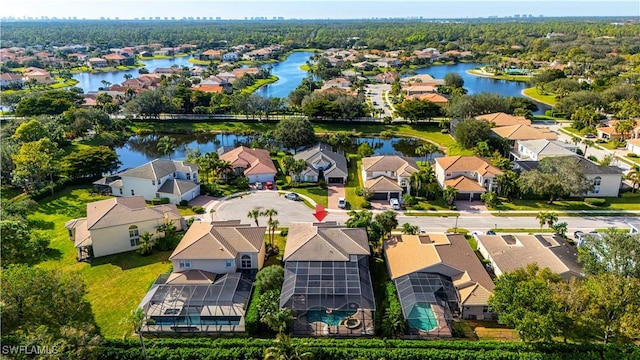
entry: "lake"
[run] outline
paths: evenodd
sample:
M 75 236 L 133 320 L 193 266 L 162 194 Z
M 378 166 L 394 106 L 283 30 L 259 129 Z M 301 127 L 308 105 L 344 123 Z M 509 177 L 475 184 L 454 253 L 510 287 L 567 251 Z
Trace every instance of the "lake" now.
M 257 138 L 261 135 L 251 136 L 228 134 L 205 134 L 171 135 L 176 140 L 178 147 L 175 152 L 171 154 L 171 159 L 186 159 L 187 149 L 199 149 L 202 154 L 214 151 L 223 146 L 236 146 L 242 144 L 250 146 L 253 139 Z M 115 149 L 122 163 L 120 170 L 139 166 L 154 159 L 164 157 L 157 149 L 157 141 L 163 135 L 147 135 L 143 136 L 133 136 L 121 147 Z M 423 159 L 415 154 L 415 148 L 425 143 L 419 139 L 400 137 L 394 137 L 386 139 L 376 138 L 359 137 L 353 139 L 353 144 L 345 151 L 355 153 L 358 145 L 366 141 L 373 149 L 375 155 L 397 154 L 412 157 L 419 161 Z M 444 156 L 440 151 L 429 156 L 429 160 Z
M 271 74 L 276 76 L 280 79 L 272 84 L 268 84 L 258 89 L 255 93 L 258 95 L 265 97 L 276 97 L 287 98 L 290 92 L 296 88 L 308 74 L 307 72 L 300 69 L 300 66 L 304 65 L 309 58 L 315 54 L 312 52 L 293 52 L 285 61 L 274 64 L 263 65 L 262 67 L 268 67 L 272 65 Z

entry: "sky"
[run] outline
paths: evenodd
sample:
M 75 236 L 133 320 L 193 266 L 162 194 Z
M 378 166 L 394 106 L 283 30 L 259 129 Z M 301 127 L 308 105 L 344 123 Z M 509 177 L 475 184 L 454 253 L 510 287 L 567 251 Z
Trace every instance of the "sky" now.
M 640 0 L 561 0 L 513 1 L 499 0 L 468 0 L 464 1 L 452 0 L 403 0 L 399 1 L 377 0 L 327 0 L 323 1 L 311 0 L 270 1 L 266 0 L 187 0 L 183 1 L 173 0 L 11 0 L 3 2 L 0 17 L 31 18 L 48 17 L 73 17 L 90 19 L 109 18 L 131 19 L 145 17 L 174 17 L 178 19 L 185 17 L 220 17 L 224 19 L 241 19 L 255 17 L 282 17 L 286 19 L 348 19 L 404 17 L 443 18 L 473 18 L 494 16 L 505 17 L 517 14 L 530 14 L 534 16 L 640 16 Z

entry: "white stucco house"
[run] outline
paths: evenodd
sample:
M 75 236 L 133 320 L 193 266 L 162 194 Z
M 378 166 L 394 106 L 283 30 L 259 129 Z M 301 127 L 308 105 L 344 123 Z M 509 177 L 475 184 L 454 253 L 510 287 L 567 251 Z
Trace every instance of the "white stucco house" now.
M 65 226 L 68 230 L 69 237 L 74 243 L 78 253 L 77 258 L 81 261 L 86 261 L 92 258 L 115 254 L 135 250 L 139 247 L 140 236 L 146 232 L 152 234 L 154 238 L 158 236 L 157 228 L 171 221 L 179 232 L 184 229 L 184 222 L 175 205 L 170 204 L 148 207 L 142 195 L 134 197 L 120 197 L 94 202 L 87 204 L 87 217 L 68 221 Z
M 277 170 L 267 150 L 261 149 L 252 149 L 244 146 L 240 146 L 219 156 L 220 160 L 230 162 L 236 175 L 244 175 L 248 178 L 249 183 L 273 181 L 277 173 Z
M 539 139 L 537 140 L 516 140 L 514 148 L 510 154 L 512 159 L 519 160 L 533 160 L 538 161 L 546 157 L 570 156 L 575 155 L 578 148 L 578 146 L 574 144 L 555 140 Z
M 499 185 L 496 177 L 504 173 L 493 165 L 487 160 L 477 156 L 453 156 L 449 157 L 435 158 L 435 172 L 439 184 L 443 189 L 450 185 L 458 190 L 458 199 L 479 200 L 481 194 L 490 191 L 497 191 Z
M 242 225 L 239 220 L 231 220 L 210 223 L 200 222 L 193 223 L 169 258 L 172 263 L 174 272 L 190 270 L 200 270 L 217 274 L 232 273 L 242 270 L 258 270 L 262 268 L 265 259 L 266 249 L 264 238 L 266 227 L 252 227 L 247 224 Z
M 391 198 L 396 198 L 401 199 L 403 193 L 409 193 L 411 189 L 411 174 L 420 170 L 417 163 L 411 158 L 395 155 L 384 155 L 380 156 L 368 157 L 362 159 L 362 179 L 365 187 L 373 191 L 373 200 L 388 200 Z
M 118 174 L 120 178 L 110 183 L 111 193 L 115 196 L 141 196 L 147 201 L 157 198 L 168 198 L 170 203 L 176 204 L 183 200 L 189 201 L 200 195 L 200 185 L 198 181 L 198 165 L 175 160 L 155 159 L 155 160 L 135 168 L 124 171 Z
M 625 142 L 627 142 L 626 148 L 627 150 L 640 156 L 640 138 L 636 139 L 629 139 Z

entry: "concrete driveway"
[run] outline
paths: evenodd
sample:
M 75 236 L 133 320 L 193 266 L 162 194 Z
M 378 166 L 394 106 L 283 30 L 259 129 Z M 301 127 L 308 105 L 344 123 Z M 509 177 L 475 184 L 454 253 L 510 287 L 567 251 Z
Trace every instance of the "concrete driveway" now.
M 338 198 L 343 197 L 345 197 L 345 189 L 343 185 L 328 185 L 327 189 L 328 193 L 328 208 L 331 209 L 339 209 L 338 204 Z
M 309 208 L 301 201 L 295 201 L 286 199 L 283 194 L 273 191 L 266 192 L 257 192 L 247 195 L 223 201 L 215 208 L 214 219 L 223 220 L 241 220 L 241 223 L 250 224 L 254 224 L 254 220 L 247 217 L 248 212 L 256 208 L 261 210 L 268 209 L 274 209 L 279 213 L 275 218 L 280 222 L 280 226 L 287 226 L 291 223 L 298 222 L 315 222 L 318 220 L 312 215 L 315 211 Z M 261 217 L 258 222 L 262 226 L 266 226 L 267 218 Z

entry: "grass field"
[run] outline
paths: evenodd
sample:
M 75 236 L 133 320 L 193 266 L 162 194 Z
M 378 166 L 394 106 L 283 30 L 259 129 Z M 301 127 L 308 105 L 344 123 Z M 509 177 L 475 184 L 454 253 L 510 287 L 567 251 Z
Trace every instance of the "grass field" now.
M 607 201 L 604 206 L 594 206 L 586 204 L 581 199 L 559 200 L 550 204 L 545 200 L 527 200 L 513 199 L 512 202 L 504 202 L 497 208 L 501 210 L 513 210 L 517 211 L 536 210 L 549 210 L 563 212 L 561 211 L 576 210 L 618 210 L 622 211 L 631 210 L 640 210 L 640 192 L 635 193 L 625 192 L 618 198 L 605 198 Z
M 268 78 L 264 79 L 258 79 L 254 84 L 243 89 L 240 91 L 243 93 L 249 94 L 254 92 L 259 88 L 263 86 L 277 81 L 278 77 L 274 75 L 270 75 Z
M 155 253 L 151 256 L 143 257 L 134 252 L 124 253 L 95 259 L 91 264 L 77 261 L 73 242 L 68 239 L 67 231 L 64 226 L 65 222 L 71 219 L 86 216 L 86 203 L 105 199 L 109 197 L 90 194 L 87 188 L 77 187 L 69 187 L 54 197 L 41 200 L 39 210 L 28 218 L 34 223 L 36 230 L 45 234 L 51 239 L 52 256 L 46 261 L 38 265 L 43 268 L 79 272 L 84 280 L 88 291 L 86 298 L 90 303 L 98 326 L 105 337 L 120 338 L 128 330 L 128 326 L 119 324 L 122 318 L 126 317 L 141 301 L 149 287 L 159 274 L 170 271 L 170 264 L 167 260 L 170 252 Z
M 359 210 L 363 209 L 362 205 L 367 201 L 361 196 L 357 195 L 357 189 L 363 187 L 362 180 L 361 171 L 358 170 L 361 168 L 361 161 L 355 156 L 351 156 L 348 162 L 348 181 L 345 187 L 345 200 L 347 201 L 347 205 L 350 210 Z
M 542 103 L 547 104 L 553 106 L 557 103 L 556 96 L 557 95 L 551 94 L 552 95 L 544 94 L 540 94 L 536 88 L 532 87 L 533 88 L 528 88 L 523 90 L 522 92 L 524 95 Z

